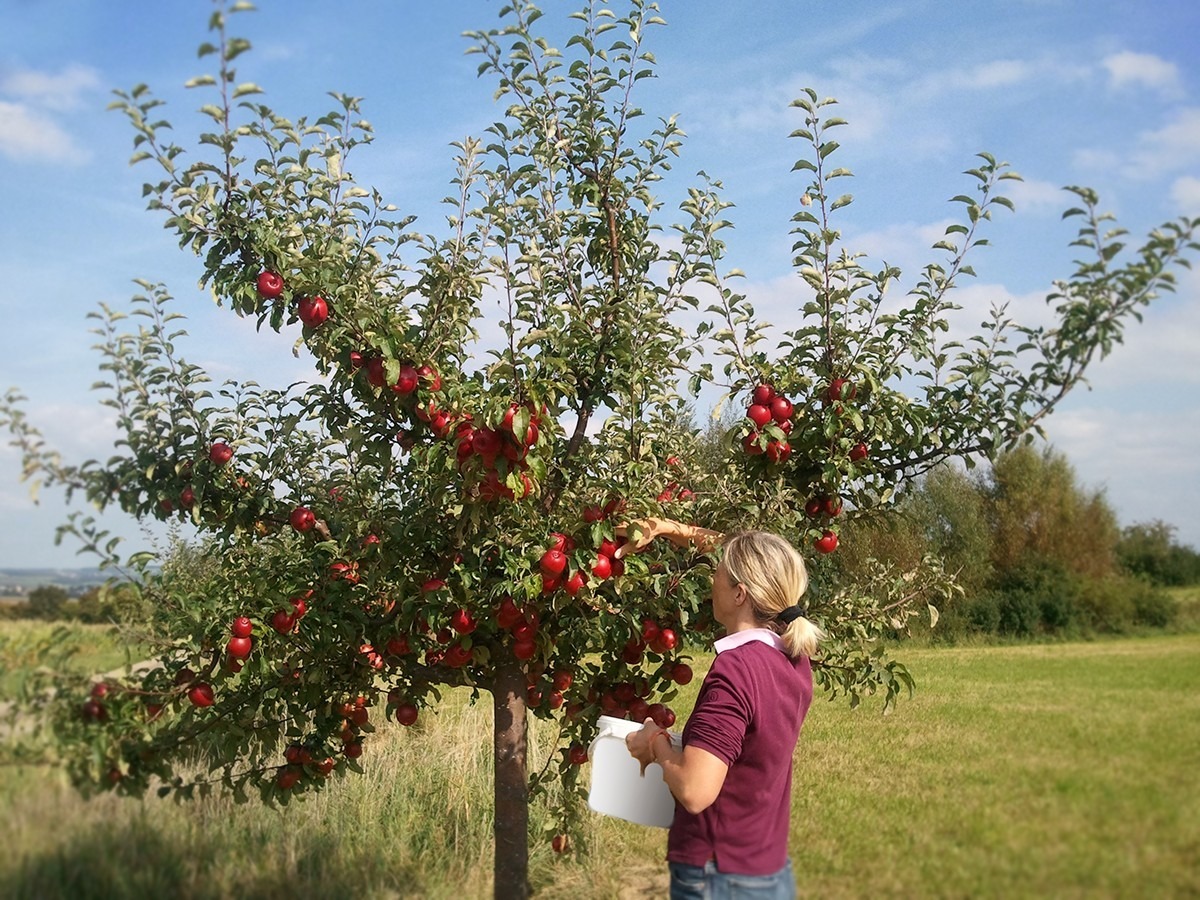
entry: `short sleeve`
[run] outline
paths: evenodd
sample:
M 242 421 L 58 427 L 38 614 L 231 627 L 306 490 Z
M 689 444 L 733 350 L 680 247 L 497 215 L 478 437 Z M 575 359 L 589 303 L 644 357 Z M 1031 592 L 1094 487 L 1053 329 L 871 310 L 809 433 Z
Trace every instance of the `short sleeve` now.
M 696 746 L 704 749 L 731 766 L 741 755 L 743 741 L 750 724 L 751 710 L 745 690 L 739 690 L 730 666 L 718 664 L 724 662 L 719 655 L 703 684 L 700 695 L 688 721 L 684 737 L 685 746 Z

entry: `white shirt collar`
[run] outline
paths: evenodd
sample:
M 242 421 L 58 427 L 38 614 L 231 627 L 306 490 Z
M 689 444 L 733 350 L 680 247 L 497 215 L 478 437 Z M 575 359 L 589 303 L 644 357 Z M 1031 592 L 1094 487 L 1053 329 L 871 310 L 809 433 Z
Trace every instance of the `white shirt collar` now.
M 781 637 L 772 630 L 765 628 L 752 628 L 733 633 L 714 641 L 714 648 L 717 654 L 736 648 L 755 641 L 767 644 L 782 652 L 784 648 Z

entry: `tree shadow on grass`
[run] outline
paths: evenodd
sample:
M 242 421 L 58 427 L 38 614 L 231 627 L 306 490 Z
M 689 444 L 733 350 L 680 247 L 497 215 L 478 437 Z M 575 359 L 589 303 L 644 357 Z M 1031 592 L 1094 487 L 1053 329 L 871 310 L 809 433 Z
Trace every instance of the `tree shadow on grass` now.
M 25 857 L 13 871 L 0 873 L 0 896 L 9 900 L 197 900 L 228 897 L 249 900 L 342 897 L 429 897 L 423 874 L 414 867 L 397 866 L 394 860 L 369 860 L 349 854 L 346 841 L 333 834 L 309 832 L 290 850 L 265 841 L 256 847 L 230 847 L 228 834 L 207 837 L 198 830 L 185 842 L 175 835 L 163 835 L 148 821 L 67 829 L 62 844 Z M 248 849 L 262 860 L 261 866 L 246 856 Z M 245 843 L 260 844 L 254 836 L 246 835 Z

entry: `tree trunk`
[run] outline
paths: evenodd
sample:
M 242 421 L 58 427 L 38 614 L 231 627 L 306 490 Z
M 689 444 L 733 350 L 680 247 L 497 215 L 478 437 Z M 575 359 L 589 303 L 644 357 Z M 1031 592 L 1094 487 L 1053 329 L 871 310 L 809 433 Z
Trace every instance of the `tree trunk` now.
M 529 895 L 528 870 L 528 795 L 526 761 L 526 679 L 519 663 L 515 659 L 497 666 L 493 689 L 494 727 L 494 897 L 498 900 L 525 900 Z

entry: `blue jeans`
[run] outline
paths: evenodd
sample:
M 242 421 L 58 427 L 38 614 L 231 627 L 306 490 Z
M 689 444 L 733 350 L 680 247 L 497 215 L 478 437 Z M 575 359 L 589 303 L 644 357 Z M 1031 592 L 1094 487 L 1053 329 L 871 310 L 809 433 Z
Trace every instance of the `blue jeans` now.
M 795 886 L 790 861 L 776 873 L 769 875 L 751 875 L 718 873 L 715 862 L 709 861 L 703 868 L 674 862 L 668 862 L 670 877 L 670 900 L 737 900 L 755 898 L 759 900 L 795 900 Z

